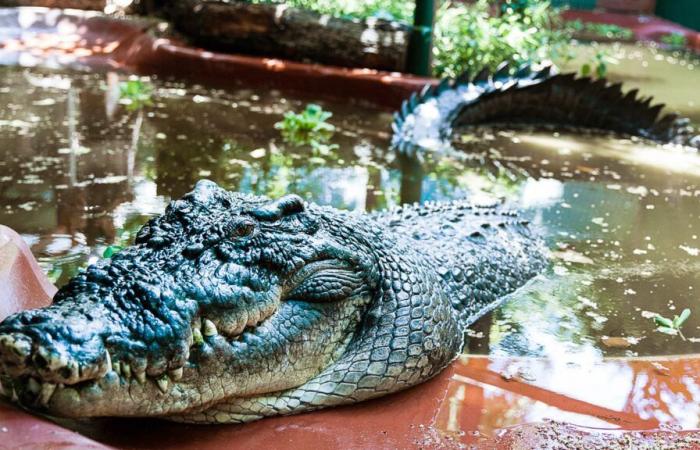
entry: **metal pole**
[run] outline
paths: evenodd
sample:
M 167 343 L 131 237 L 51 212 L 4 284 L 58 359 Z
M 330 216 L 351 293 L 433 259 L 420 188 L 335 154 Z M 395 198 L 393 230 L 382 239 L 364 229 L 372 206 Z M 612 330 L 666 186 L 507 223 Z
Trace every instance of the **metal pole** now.
M 433 26 L 435 17 L 435 0 L 416 0 L 416 4 L 414 12 L 414 28 L 409 43 L 406 68 L 407 72 L 418 75 L 429 76 L 431 72 L 430 64 L 431 58 Z

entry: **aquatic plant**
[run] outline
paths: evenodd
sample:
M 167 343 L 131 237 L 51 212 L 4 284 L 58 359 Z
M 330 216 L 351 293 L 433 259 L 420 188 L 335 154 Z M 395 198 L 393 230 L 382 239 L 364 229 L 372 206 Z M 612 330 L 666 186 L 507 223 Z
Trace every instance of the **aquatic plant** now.
M 139 79 L 129 79 L 129 80 L 121 82 L 119 87 L 120 93 L 120 98 L 124 103 L 128 111 L 135 111 L 143 108 L 143 107 L 152 105 L 153 88 L 151 84 Z
M 103 253 L 103 257 L 106 258 L 110 258 L 123 249 L 123 247 L 119 245 L 111 245 L 106 247 Z
M 335 131 L 335 127 L 326 121 L 333 116 L 331 112 L 325 111 L 318 105 L 309 103 L 301 113 L 296 113 L 292 111 L 285 113 L 283 120 L 275 124 L 275 128 L 282 130 L 282 134 L 287 134 L 294 137 L 292 140 L 301 140 L 303 136 L 315 134 L 318 135 L 331 135 Z
M 663 44 L 667 45 L 672 48 L 678 49 L 685 48 L 687 44 L 687 40 L 686 36 L 682 33 L 677 32 L 673 32 L 661 36 L 660 40 Z
M 589 22 L 584 22 L 579 19 L 566 22 L 565 26 L 573 32 L 586 32 L 601 37 L 612 39 L 628 40 L 633 38 L 634 34 L 632 29 L 613 24 Z
M 606 51 L 600 50 L 593 55 L 591 60 L 582 64 L 580 71 L 582 76 L 589 76 L 603 78 L 607 75 L 609 64 L 617 64 L 617 60 L 611 56 Z
M 119 87 L 120 99 L 126 106 L 127 111 L 132 112 L 136 112 L 136 117 L 132 129 L 132 136 L 131 145 L 127 157 L 127 176 L 130 182 L 132 182 L 134 172 L 135 160 L 142 128 L 144 117 L 143 109 L 147 106 L 152 105 L 153 88 L 151 84 L 140 79 L 136 78 L 131 78 L 126 81 L 120 83 Z
M 674 335 L 678 334 L 684 341 L 685 339 L 681 331 L 681 328 L 684 322 L 688 319 L 691 314 L 691 310 L 687 308 L 682 311 L 680 315 L 676 315 L 672 320 L 657 313 L 653 318 L 657 326 L 656 330 L 668 334 Z
M 292 111 L 285 113 L 283 120 L 275 124 L 275 128 L 281 131 L 284 141 L 295 146 L 299 146 L 310 145 L 315 157 L 331 155 L 329 154 L 339 147 L 335 144 L 329 144 L 328 142 L 335 131 L 335 126 L 326 121 L 332 116 L 332 112 L 324 111 L 319 105 L 309 103 L 301 113 L 296 113 Z

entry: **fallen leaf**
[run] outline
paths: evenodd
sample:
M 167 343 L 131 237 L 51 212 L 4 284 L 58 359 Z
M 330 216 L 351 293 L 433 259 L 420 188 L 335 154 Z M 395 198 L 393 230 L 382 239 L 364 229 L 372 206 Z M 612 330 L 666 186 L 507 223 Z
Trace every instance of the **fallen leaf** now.
M 640 339 L 635 337 L 614 337 L 604 336 L 600 339 L 605 346 L 613 348 L 627 348 L 638 343 L 639 343 Z

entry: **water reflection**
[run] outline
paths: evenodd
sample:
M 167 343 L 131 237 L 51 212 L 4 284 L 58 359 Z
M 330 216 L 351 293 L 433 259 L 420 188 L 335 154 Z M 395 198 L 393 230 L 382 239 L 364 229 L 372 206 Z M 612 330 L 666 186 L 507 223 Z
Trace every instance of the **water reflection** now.
M 69 74 L 11 68 L 2 68 L 4 84 L 0 90 L 4 107 L 0 113 L 0 147 L 4 153 L 0 166 L 1 222 L 22 232 L 54 280 L 61 284 L 91 258 L 97 258 L 106 244 L 128 242 L 137 228 L 152 215 L 159 213 L 170 199 L 185 194 L 200 177 L 212 178 L 227 188 L 277 196 L 293 190 L 315 201 L 351 209 L 384 208 L 389 200 L 381 186 L 371 186 L 369 179 L 378 184 L 388 177 L 398 178 L 398 173 L 389 175 L 383 164 L 375 163 L 375 149 L 385 147 L 389 114 L 350 106 L 325 105 L 336 112 L 337 133 L 333 140 L 345 150 L 319 157 L 310 146 L 286 145 L 272 126 L 285 111 L 302 108 L 305 100 L 285 97 L 276 91 L 266 93 L 241 90 L 232 93 L 158 82 L 154 99 L 135 108 L 118 95 L 126 77 L 112 73 L 105 75 Z
M 700 398 L 700 361 L 695 354 L 685 358 L 620 359 L 592 360 L 560 358 L 555 359 L 463 357 L 456 365 L 447 388 L 447 397 L 441 406 L 438 418 L 438 427 L 445 432 L 469 432 L 460 434 L 464 443 L 475 443 L 482 436 L 493 436 L 501 429 L 522 424 L 552 420 L 562 421 L 579 426 L 601 429 L 641 430 L 668 427 L 672 429 L 697 429 L 700 425 L 700 411 L 698 405 Z

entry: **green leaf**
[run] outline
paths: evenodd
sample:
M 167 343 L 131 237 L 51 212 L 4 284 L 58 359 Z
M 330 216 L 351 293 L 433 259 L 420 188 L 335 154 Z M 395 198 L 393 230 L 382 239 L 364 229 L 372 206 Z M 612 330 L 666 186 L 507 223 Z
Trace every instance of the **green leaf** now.
M 583 76 L 587 76 L 591 73 L 591 69 L 590 64 L 586 63 L 582 65 L 581 69 L 581 73 Z
M 674 328 L 679 329 L 683 323 L 687 320 L 691 313 L 690 309 L 686 308 L 681 312 L 680 316 L 676 316 L 673 321 L 673 324 Z
M 676 335 L 678 332 L 678 330 L 674 328 L 662 326 L 657 328 L 657 331 L 667 334 L 672 335 Z
M 117 253 L 121 250 L 123 249 L 123 247 L 118 245 L 112 245 L 107 247 L 104 251 L 103 256 L 105 258 L 111 258 Z
M 306 112 L 313 116 L 317 115 L 322 112 L 322 108 L 319 105 L 315 104 L 308 104 L 306 107 Z
M 673 321 L 665 317 L 658 315 L 654 317 L 655 323 L 661 327 L 663 327 L 674 328 Z
M 607 72 L 607 65 L 602 62 L 598 64 L 596 69 L 596 73 L 599 78 L 603 78 L 606 76 Z

